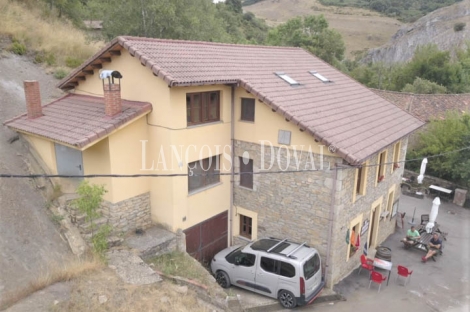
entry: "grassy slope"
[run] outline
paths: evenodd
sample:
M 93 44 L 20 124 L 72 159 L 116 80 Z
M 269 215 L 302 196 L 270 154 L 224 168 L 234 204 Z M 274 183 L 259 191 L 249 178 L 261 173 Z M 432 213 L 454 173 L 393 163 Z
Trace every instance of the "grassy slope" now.
M 402 23 L 395 19 L 382 16 L 375 12 L 367 10 L 355 8 L 341 8 L 321 5 L 317 0 L 266 0 L 243 8 L 245 10 L 253 13 L 258 17 L 266 19 L 267 23 L 271 25 L 276 25 L 296 16 L 315 14 L 324 14 L 330 24 L 330 26 L 340 32 L 345 42 L 347 51 L 347 55 L 351 56 L 352 52 L 366 50 L 380 46 L 388 42 L 400 27 Z
M 72 58 L 79 61 L 83 61 L 97 51 L 104 44 L 101 42 L 89 42 L 84 32 L 79 30 L 69 23 L 62 20 L 57 19 L 55 15 L 42 10 L 40 4 L 37 3 L 29 8 L 16 2 L 5 0 L 0 0 L 0 36 L 7 36 L 25 45 L 28 53 L 35 54 L 39 52 L 55 60 L 54 64 L 47 65 L 63 66 L 67 58 Z

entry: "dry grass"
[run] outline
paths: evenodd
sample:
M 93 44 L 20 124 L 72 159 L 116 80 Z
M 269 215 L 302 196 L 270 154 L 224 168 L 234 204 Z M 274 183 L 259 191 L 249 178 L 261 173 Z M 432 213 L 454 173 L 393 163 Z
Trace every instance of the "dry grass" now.
M 104 270 L 96 274 L 86 276 L 73 281 L 70 299 L 68 301 L 62 302 L 52 307 L 52 311 L 57 312 L 66 311 L 71 312 L 94 311 L 111 311 L 115 312 L 134 311 L 138 312 L 147 311 L 177 311 L 181 312 L 204 311 L 213 311 L 208 306 L 199 300 L 196 293 L 190 289 L 183 293 L 179 291 L 179 286 L 168 281 L 163 281 L 155 284 L 138 286 L 123 283 L 112 270 Z M 99 301 L 99 296 L 106 296 L 107 301 L 101 304 Z
M 19 42 L 25 45 L 28 51 L 42 52 L 46 55 L 52 55 L 55 60 L 55 64 L 48 65 L 64 65 L 66 58 L 73 58 L 83 61 L 97 51 L 105 43 L 101 42 L 89 42 L 86 37 L 85 33 L 79 30 L 69 23 L 52 16 L 48 16 L 41 9 L 41 5 L 37 2 L 35 7 L 26 9 L 26 7 L 17 2 L 6 0 L 0 0 L 0 35 L 6 35 Z
M 346 53 L 350 56 L 354 55 L 354 51 L 362 51 L 380 46 L 388 42 L 395 33 L 401 27 L 402 23 L 395 19 L 388 17 L 382 16 L 376 12 L 357 8 L 323 6 L 316 0 L 266 0 L 244 8 L 244 10 L 254 13 L 258 17 L 265 19 L 268 24 L 274 26 L 286 21 L 291 18 L 298 16 L 323 14 L 327 19 L 331 28 L 335 29 L 340 32 L 346 45 Z
M 197 261 L 186 253 L 175 251 L 152 258 L 145 262 L 154 264 L 155 269 L 169 276 L 176 276 L 195 281 L 195 282 L 206 286 L 210 296 L 215 297 L 219 297 L 223 292 L 215 281 L 210 272 Z
M 11 306 L 34 293 L 43 289 L 50 285 L 60 282 L 69 281 L 85 274 L 91 272 L 101 269 L 103 267 L 103 263 L 98 258 L 90 255 L 88 258 L 80 260 L 80 259 L 73 260 L 52 266 L 41 274 L 35 279 L 29 283 L 26 287 L 6 293 L 0 303 L 0 310 L 3 310 Z

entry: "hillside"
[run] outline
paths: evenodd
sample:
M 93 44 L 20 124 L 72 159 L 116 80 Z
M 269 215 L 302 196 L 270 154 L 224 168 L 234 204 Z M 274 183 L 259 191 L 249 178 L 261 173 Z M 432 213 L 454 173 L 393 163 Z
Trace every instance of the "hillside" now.
M 406 25 L 399 29 L 389 42 L 380 48 L 372 49 L 363 60 L 365 62 L 378 62 L 393 63 L 409 61 L 412 57 L 416 48 L 420 45 L 424 45 L 430 43 L 435 43 L 442 50 L 452 50 L 463 47 L 466 41 L 470 40 L 470 0 L 465 0 L 461 2 L 435 11 L 421 18 L 411 25 Z M 454 31 L 454 24 L 459 23 L 467 23 L 463 30 L 459 31 Z
M 293 17 L 305 15 L 316 15 L 323 14 L 327 19 L 331 28 L 335 29 L 341 33 L 346 45 L 346 54 L 349 56 L 353 55 L 355 51 L 363 51 L 380 46 L 388 42 L 392 36 L 403 24 L 397 20 L 389 17 L 385 17 L 376 12 L 358 8 L 323 6 L 316 0 L 266 0 L 247 6 L 243 7 L 245 11 L 254 13 L 257 17 L 264 18 L 269 25 L 277 25 Z

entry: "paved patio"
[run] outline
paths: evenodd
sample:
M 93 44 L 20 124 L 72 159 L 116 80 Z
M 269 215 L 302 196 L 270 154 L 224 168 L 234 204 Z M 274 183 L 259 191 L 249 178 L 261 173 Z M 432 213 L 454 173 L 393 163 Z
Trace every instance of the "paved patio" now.
M 368 290 L 369 282 L 367 272 L 363 271 L 359 276 L 356 269 L 333 289 L 345 297 L 346 301 L 320 303 L 296 309 L 300 311 L 336 312 L 360 310 L 364 312 L 374 311 L 387 312 L 427 312 L 431 311 L 450 312 L 470 312 L 470 210 L 448 203 L 443 202 L 440 206 L 437 219 L 442 231 L 449 233 L 444 244 L 444 255 L 437 257 L 436 263 L 431 260 L 426 263 L 420 261 L 425 252 L 415 249 L 405 250 L 400 240 L 404 237 L 412 219 L 414 208 L 416 207 L 414 223 L 420 224 L 420 216 L 430 212 L 433 198 L 418 199 L 402 195 L 400 199 L 399 212 L 406 212 L 404 229 L 397 229 L 382 245 L 391 248 L 393 266 L 389 286 L 383 285 L 379 294 L 377 285 L 373 285 Z M 232 287 L 232 291 L 241 295 L 246 307 L 251 306 L 251 311 L 281 311 L 280 306 L 268 298 L 248 293 Z M 409 282 L 405 287 L 402 280 L 396 281 L 396 265 L 403 265 L 414 271 Z

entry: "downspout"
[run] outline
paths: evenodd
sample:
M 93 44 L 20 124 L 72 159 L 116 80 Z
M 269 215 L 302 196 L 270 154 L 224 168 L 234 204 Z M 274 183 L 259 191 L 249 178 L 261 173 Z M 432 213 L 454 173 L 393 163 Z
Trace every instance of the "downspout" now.
M 331 265 L 331 251 L 333 231 L 334 221 L 335 216 L 334 209 L 335 211 L 336 192 L 337 176 L 338 164 L 335 163 L 332 172 L 332 178 L 333 182 L 332 187 L 331 199 L 329 215 L 328 235 L 327 244 L 326 262 L 325 271 L 325 283 L 327 281 L 329 270 L 328 270 Z M 328 285 L 327 284 L 328 288 L 332 288 L 333 285 Z M 333 280 L 331 279 L 328 283 L 329 283 Z
M 228 245 L 231 246 L 232 244 L 232 225 L 234 194 L 234 160 L 235 156 L 234 147 L 234 140 L 235 120 L 234 116 L 235 110 L 235 85 L 232 84 L 231 87 L 231 163 L 230 186 L 230 203 L 228 223 Z

